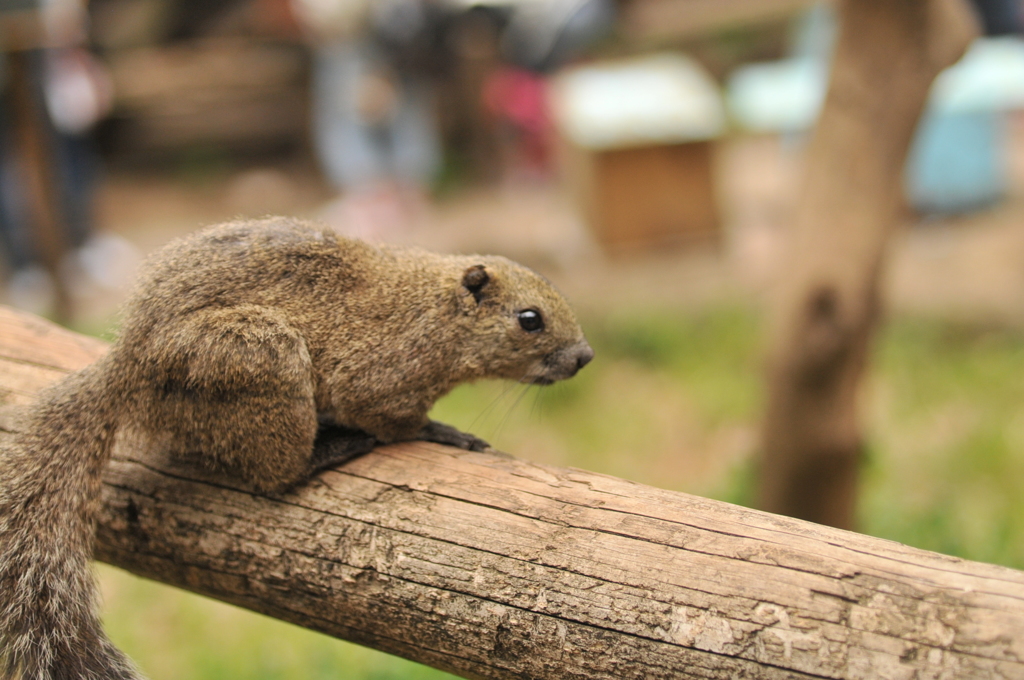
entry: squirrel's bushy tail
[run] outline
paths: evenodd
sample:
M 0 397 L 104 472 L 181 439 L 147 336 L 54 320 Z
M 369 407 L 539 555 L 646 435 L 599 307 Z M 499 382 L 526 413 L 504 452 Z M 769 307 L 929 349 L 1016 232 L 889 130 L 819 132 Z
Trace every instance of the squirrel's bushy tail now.
M 129 660 L 106 638 L 97 615 L 95 589 L 90 562 L 102 471 L 109 458 L 115 428 L 113 392 L 106 384 L 105 358 L 42 392 L 23 432 L 0 456 L 0 677 L 4 680 L 136 680 L 140 677 Z

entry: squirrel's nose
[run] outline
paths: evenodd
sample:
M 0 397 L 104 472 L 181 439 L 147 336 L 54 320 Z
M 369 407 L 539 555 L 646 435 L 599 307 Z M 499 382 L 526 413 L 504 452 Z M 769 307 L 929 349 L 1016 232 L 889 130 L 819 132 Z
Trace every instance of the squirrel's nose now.
M 580 370 L 594 358 L 594 350 L 584 341 L 583 346 L 578 350 L 576 365 L 576 371 Z

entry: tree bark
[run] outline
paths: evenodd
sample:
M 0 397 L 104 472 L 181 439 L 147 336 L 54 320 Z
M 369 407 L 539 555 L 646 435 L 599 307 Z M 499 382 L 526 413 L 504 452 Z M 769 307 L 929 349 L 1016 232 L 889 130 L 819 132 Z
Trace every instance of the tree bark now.
M 908 147 L 935 75 L 958 59 L 978 29 L 965 0 L 846 0 L 840 4 L 840 33 L 825 105 L 807 151 L 803 183 L 794 219 L 790 265 L 781 285 L 769 355 L 768 403 L 763 434 L 760 505 L 765 510 L 843 528 L 853 528 L 861 444 L 856 402 L 866 355 L 879 312 L 879 277 L 886 245 L 903 209 L 902 174 Z
M 534 464 L 495 453 L 474 453 L 423 443 L 388 446 L 324 473 L 292 493 L 274 496 L 254 495 L 237 482 L 176 464 L 133 436 L 121 437 L 105 480 L 95 557 L 135 573 L 472 678 L 605 679 L 1024 678 L 1024 572 L 947 557 L 885 541 L 583 471 Z M 0 309 L 0 401 L 26 402 L 38 388 L 103 353 L 103 344 L 61 330 L 39 319 Z M 0 412 L 0 454 L 18 430 L 17 406 Z

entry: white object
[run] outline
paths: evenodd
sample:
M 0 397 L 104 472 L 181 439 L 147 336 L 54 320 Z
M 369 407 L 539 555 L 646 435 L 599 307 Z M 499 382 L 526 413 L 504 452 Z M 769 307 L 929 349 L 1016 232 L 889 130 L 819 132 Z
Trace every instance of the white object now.
M 958 63 L 942 72 L 936 79 L 932 88 L 929 105 L 934 109 L 953 112 L 982 111 L 997 111 L 1024 108 L 1024 40 L 1017 36 L 977 39 Z
M 734 72 L 727 83 L 727 98 L 731 116 L 740 127 L 750 132 L 792 132 L 805 130 L 813 124 L 821 108 L 827 85 L 827 64 L 821 60 L 809 58 L 793 58 L 773 62 L 759 63 L 741 67 Z
M 555 119 L 562 132 L 577 145 L 594 150 L 703 140 L 718 137 L 724 132 L 726 122 L 723 101 L 717 85 L 701 66 L 691 59 L 680 54 L 666 53 L 649 57 L 577 67 L 561 74 L 554 80 L 553 99 Z

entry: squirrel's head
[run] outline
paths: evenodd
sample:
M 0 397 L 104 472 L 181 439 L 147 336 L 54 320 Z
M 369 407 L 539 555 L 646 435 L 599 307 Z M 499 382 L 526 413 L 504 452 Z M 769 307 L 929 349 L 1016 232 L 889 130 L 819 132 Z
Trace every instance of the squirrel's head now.
M 474 364 L 471 372 L 478 377 L 515 379 L 525 383 L 545 385 L 571 377 L 592 359 L 594 354 L 566 300 L 542 277 L 522 266 L 501 257 L 483 257 L 463 270 L 458 295 L 460 308 L 474 330 L 467 334 L 467 344 L 474 346 L 467 359 Z

